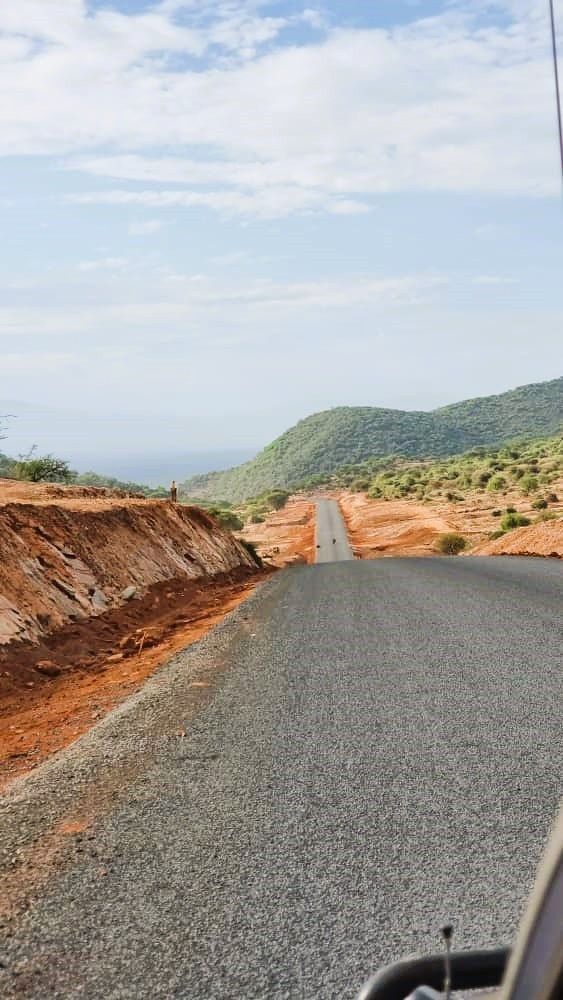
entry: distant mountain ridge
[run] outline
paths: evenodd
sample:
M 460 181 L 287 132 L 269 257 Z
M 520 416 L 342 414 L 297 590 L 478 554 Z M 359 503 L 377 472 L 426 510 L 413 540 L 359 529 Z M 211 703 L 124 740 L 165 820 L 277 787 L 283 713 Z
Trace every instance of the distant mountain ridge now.
M 181 487 L 189 496 L 237 502 L 270 489 L 294 487 L 316 475 L 333 471 L 342 465 L 394 454 L 414 458 L 439 457 L 457 454 L 477 446 L 499 445 L 518 438 L 544 436 L 557 433 L 563 426 L 563 376 L 554 380 L 522 386 L 499 395 L 471 399 L 430 411 L 406 411 L 368 407 L 340 407 L 311 415 L 295 425 L 266 447 L 254 459 L 232 469 L 191 477 Z

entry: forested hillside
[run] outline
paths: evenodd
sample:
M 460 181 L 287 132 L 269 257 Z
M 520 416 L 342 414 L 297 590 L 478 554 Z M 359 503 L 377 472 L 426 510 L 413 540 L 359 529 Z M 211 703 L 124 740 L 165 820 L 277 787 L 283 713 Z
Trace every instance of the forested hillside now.
M 552 381 L 524 386 L 500 395 L 468 400 L 429 412 L 392 410 L 373 407 L 342 407 L 315 414 L 301 421 L 264 449 L 255 459 L 231 470 L 191 478 L 181 487 L 188 495 L 239 501 L 271 489 L 292 487 L 318 475 L 324 476 L 342 466 L 361 462 L 368 459 L 394 455 L 416 458 L 442 457 L 461 453 L 475 446 L 494 446 L 519 438 L 556 434 L 563 426 L 563 377 Z

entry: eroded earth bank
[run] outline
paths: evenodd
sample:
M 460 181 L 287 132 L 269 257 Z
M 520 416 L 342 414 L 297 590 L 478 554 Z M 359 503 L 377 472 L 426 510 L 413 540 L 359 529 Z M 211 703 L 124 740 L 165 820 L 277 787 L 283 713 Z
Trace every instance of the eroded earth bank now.
M 176 651 L 203 635 L 254 588 L 268 570 L 260 570 L 246 548 L 203 510 L 159 501 L 150 501 L 102 489 L 30 485 L 4 481 L 0 485 L 0 784 L 37 764 L 50 753 L 66 745 L 140 685 L 150 673 Z

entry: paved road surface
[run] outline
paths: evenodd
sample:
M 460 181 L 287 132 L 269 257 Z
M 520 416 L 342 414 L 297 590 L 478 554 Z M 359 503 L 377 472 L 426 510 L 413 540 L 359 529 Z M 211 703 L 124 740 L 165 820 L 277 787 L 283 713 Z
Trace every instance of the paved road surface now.
M 354 558 L 349 542 L 345 525 L 337 503 L 335 500 L 318 499 L 317 504 L 316 533 L 317 554 L 316 562 L 321 563 L 347 561 Z
M 561 793 L 562 758 L 561 735 L 561 563 L 553 560 L 440 558 L 381 560 L 296 568 L 276 576 L 211 637 L 178 657 L 132 701 L 62 756 L 19 784 L 1 819 L 0 851 L 9 867 L 30 831 L 88 820 L 91 829 L 66 837 L 67 854 L 28 917 L 17 919 L 1 949 L 0 992 L 3 997 L 227 1000 L 351 998 L 373 966 L 409 952 L 436 948 L 440 920 L 454 918 L 458 946 L 496 944 L 512 931 Z M 49 863 L 55 841 L 45 836 L 34 856 Z M 16 862 L 12 880 L 22 877 Z

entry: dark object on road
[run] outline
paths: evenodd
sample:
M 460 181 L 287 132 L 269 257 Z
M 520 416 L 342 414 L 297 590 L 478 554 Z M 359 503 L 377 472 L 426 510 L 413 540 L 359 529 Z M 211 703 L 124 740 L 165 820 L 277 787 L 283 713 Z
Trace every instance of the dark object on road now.
M 173 503 L 177 503 L 177 487 L 176 483 L 173 479 L 170 486 L 170 498 Z
M 333 545 L 336 544 L 336 538 L 333 537 L 332 542 Z
M 399 962 L 381 970 L 364 986 L 357 1000 L 439 1000 L 443 995 L 449 1000 L 452 991 L 501 987 L 495 996 L 502 1000 L 560 1000 L 563 995 L 563 809 L 537 877 L 536 883 L 512 953 L 506 948 L 483 951 L 450 952 L 452 926 L 443 928 L 442 934 L 446 947 L 445 954 Z

